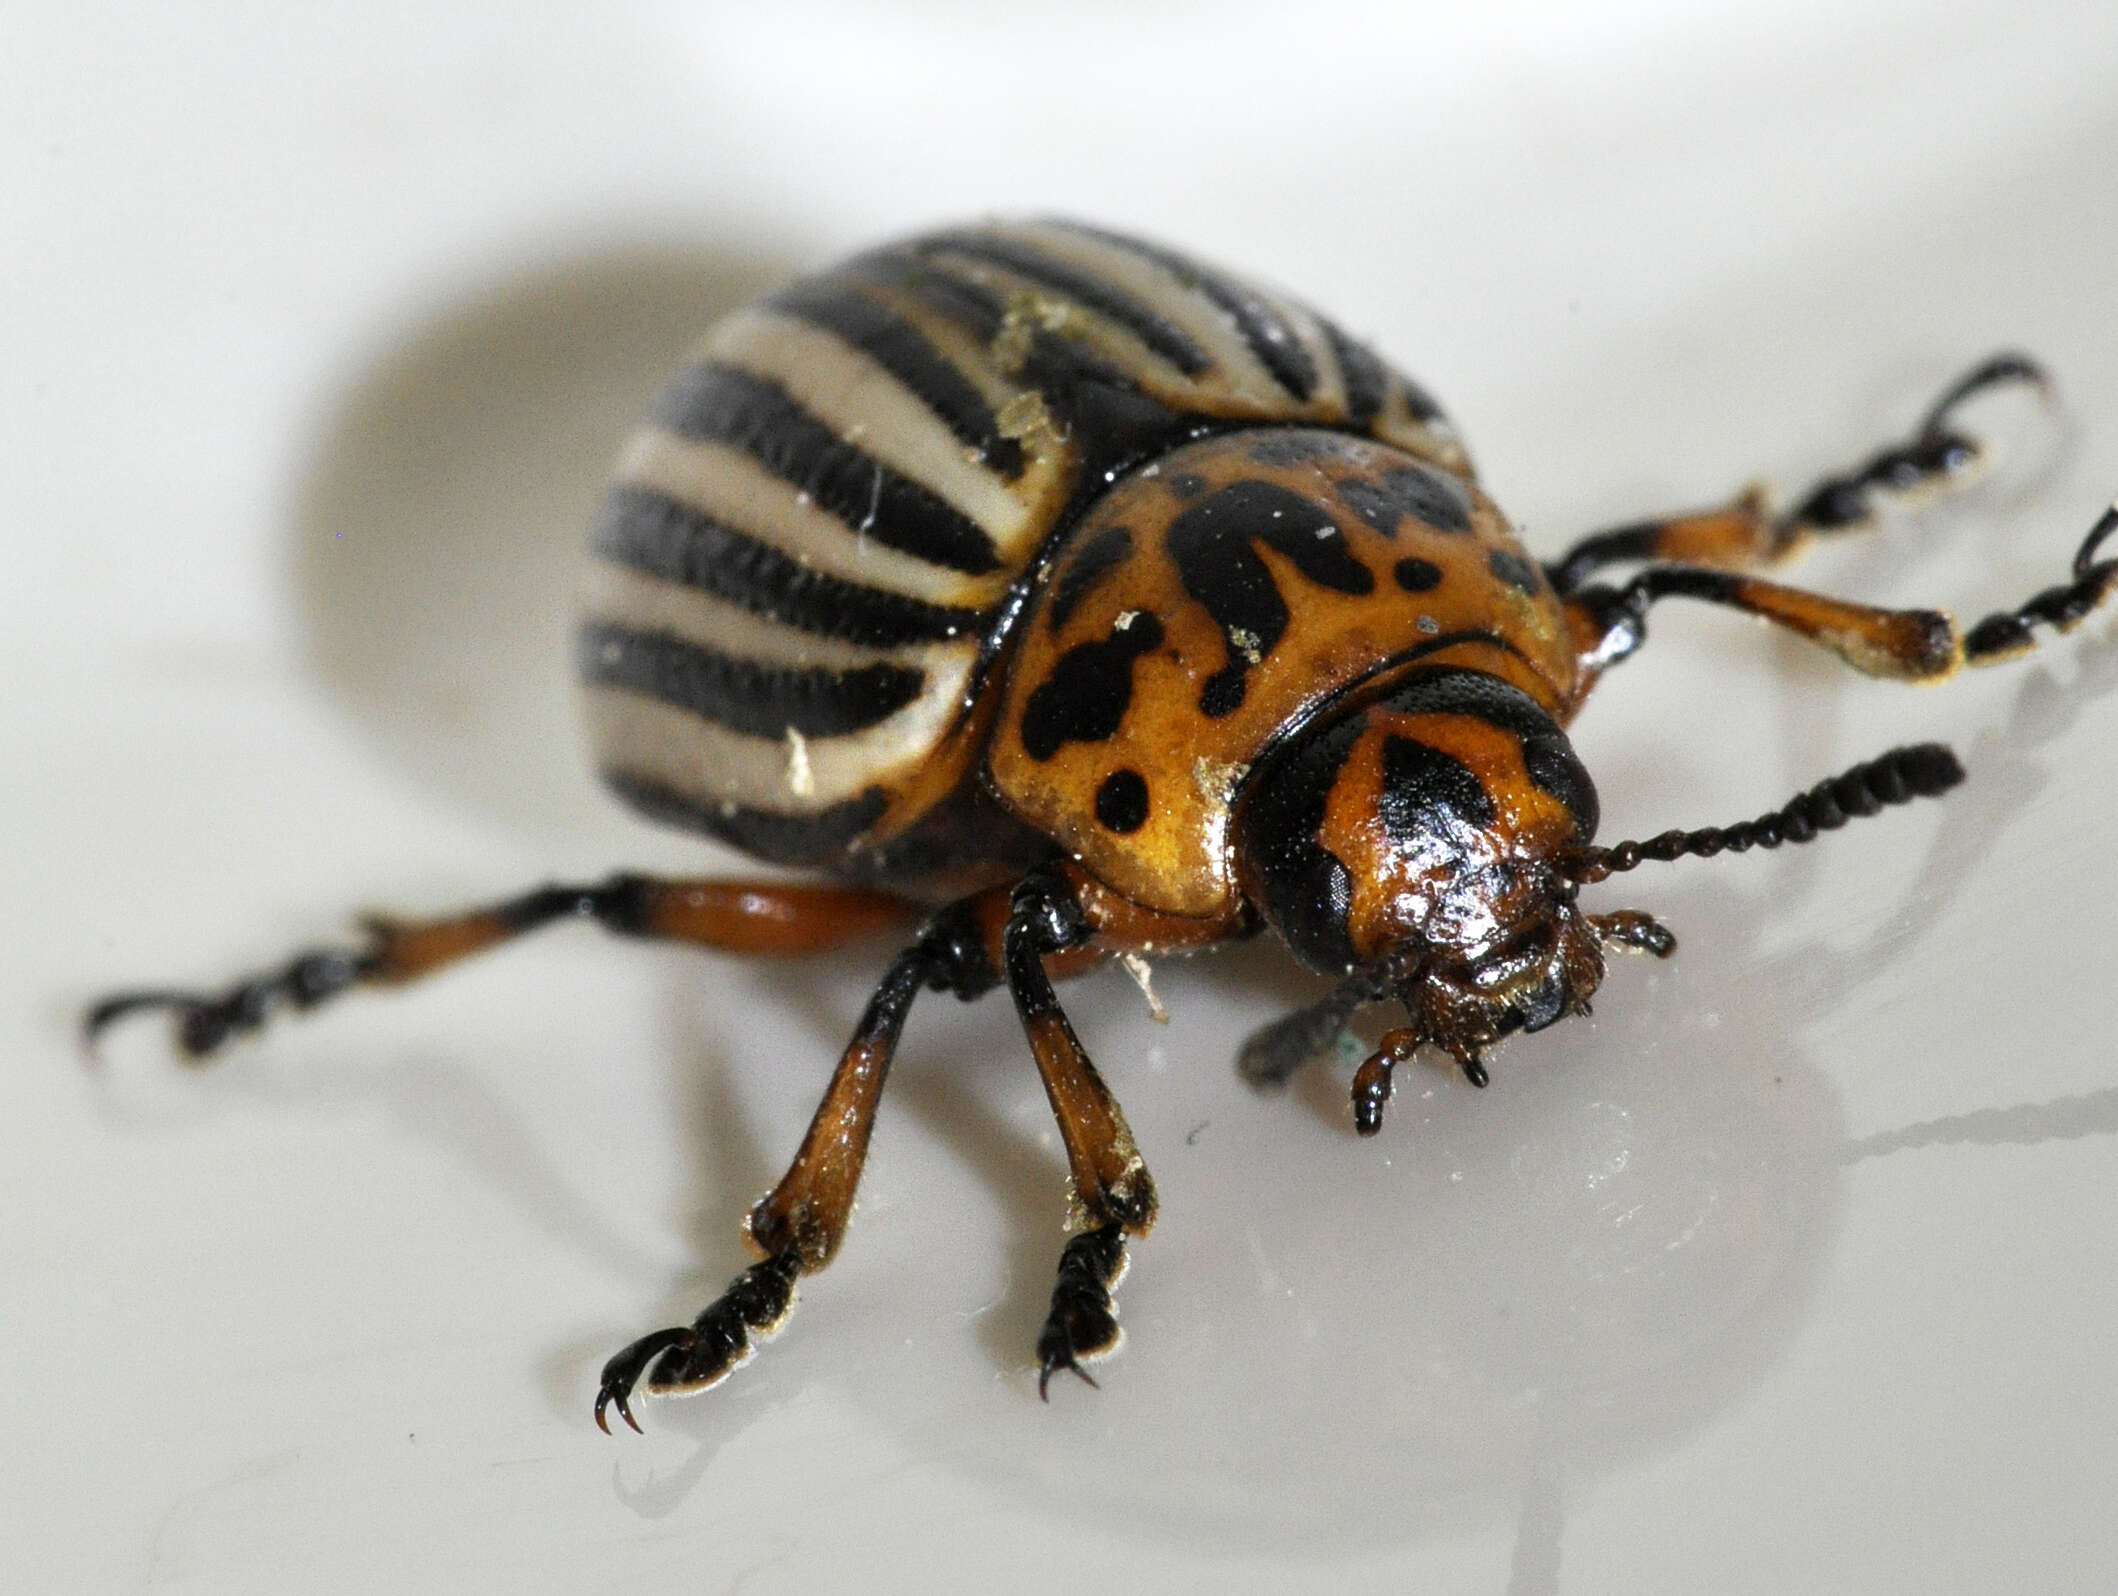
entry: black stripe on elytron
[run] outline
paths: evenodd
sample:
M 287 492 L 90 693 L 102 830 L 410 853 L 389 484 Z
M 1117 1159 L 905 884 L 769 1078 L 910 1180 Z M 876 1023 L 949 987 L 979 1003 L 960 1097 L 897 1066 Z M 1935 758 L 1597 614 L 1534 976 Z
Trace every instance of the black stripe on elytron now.
M 650 488 L 620 483 L 608 492 L 591 537 L 592 551 L 600 557 L 651 576 L 713 594 L 744 609 L 810 635 L 878 647 L 942 641 L 983 633 L 990 618 L 972 609 L 937 605 L 839 578 L 804 566 L 783 552 Z
M 1423 423 L 1433 421 L 1442 415 L 1441 405 L 1420 385 L 1400 372 L 1394 375 L 1404 394 L 1407 408 L 1414 420 Z
M 923 670 L 885 662 L 843 670 L 781 666 L 725 654 L 666 634 L 637 631 L 604 622 L 584 622 L 577 639 L 577 667 L 584 683 L 632 690 L 747 736 L 778 739 L 791 730 L 808 737 L 840 737 L 876 725 L 914 700 L 926 684 Z
M 1212 361 L 1180 326 L 1134 295 L 1087 270 L 1049 255 L 1026 243 L 972 231 L 958 231 L 927 235 L 912 245 L 923 255 L 943 252 L 989 263 L 1079 302 L 1083 306 L 1120 324 L 1189 378 L 1209 370 Z
M 1367 426 L 1380 409 L 1387 395 L 1388 372 L 1381 360 L 1364 344 L 1354 339 L 1334 322 L 1319 316 L 1319 320 L 1340 368 L 1346 392 L 1348 420 L 1356 426 Z
M 849 846 L 880 818 L 888 805 L 885 793 L 876 787 L 810 815 L 787 814 L 731 803 L 704 802 L 679 793 L 655 780 L 611 768 L 599 772 L 602 782 L 626 804 L 648 818 L 686 830 L 702 833 L 763 859 L 782 864 L 832 864 L 844 861 Z
M 1451 666 L 1432 666 L 1416 674 L 1381 701 L 1379 707 L 1394 713 L 1460 715 L 1478 719 L 1516 738 L 1521 746 L 1526 770 L 1536 784 L 1564 804 L 1574 818 L 1583 843 L 1591 839 L 1600 821 L 1600 803 L 1594 785 L 1560 726 L 1534 699 L 1509 682 L 1481 671 Z
M 960 442 L 977 453 L 981 461 L 1010 479 L 1018 478 L 1024 467 L 1024 454 L 1020 441 L 1000 435 L 997 418 L 979 390 L 912 325 L 904 321 L 879 301 L 842 282 L 810 280 L 791 286 L 766 300 L 767 307 L 820 327 L 867 355 L 927 405 Z
M 1356 959 L 1348 925 L 1352 886 L 1348 867 L 1318 841 L 1329 798 L 1353 745 L 1367 726 L 1357 713 L 1284 747 L 1264 763 L 1237 811 L 1242 832 L 1239 856 L 1247 861 L 1263 902 L 1259 906 L 1295 956 L 1314 971 L 1337 974 L 1350 970 Z
M 977 524 L 915 480 L 898 473 L 830 430 L 774 381 L 731 366 L 707 363 L 682 371 L 662 392 L 651 411 L 651 421 L 689 439 L 722 443 L 741 449 L 848 525 L 849 531 L 929 563 L 976 576 L 996 570 L 1000 563 L 990 538 Z
M 998 295 L 912 253 L 909 248 L 898 247 L 871 251 L 844 263 L 833 271 L 832 276 L 869 283 L 886 290 L 908 295 L 962 327 L 979 343 L 990 343 L 1005 323 L 1005 306 Z
M 1299 400 L 1308 400 L 1316 389 L 1317 373 L 1313 359 L 1296 331 L 1274 303 L 1258 292 L 1189 257 L 1150 242 L 1077 223 L 1058 222 L 1061 227 L 1133 253 L 1166 270 L 1224 311 L 1234 322 L 1246 345 L 1282 388 Z

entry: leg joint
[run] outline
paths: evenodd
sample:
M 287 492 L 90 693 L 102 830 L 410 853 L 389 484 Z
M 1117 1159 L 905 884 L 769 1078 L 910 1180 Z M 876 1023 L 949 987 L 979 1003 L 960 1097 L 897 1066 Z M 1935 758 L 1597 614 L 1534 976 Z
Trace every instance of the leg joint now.
M 1086 942 L 1095 931 L 1073 890 L 1054 872 L 1042 869 L 1031 872 L 1017 885 L 1011 897 L 1008 930 L 1010 941 L 1020 936 L 1040 955 L 1065 951 Z
M 950 905 L 931 917 L 920 932 L 912 950 L 920 965 L 922 981 L 927 990 L 950 992 L 963 1002 L 977 998 L 997 985 L 1001 977 L 988 950 L 988 933 L 977 911 L 980 900 L 973 897 Z

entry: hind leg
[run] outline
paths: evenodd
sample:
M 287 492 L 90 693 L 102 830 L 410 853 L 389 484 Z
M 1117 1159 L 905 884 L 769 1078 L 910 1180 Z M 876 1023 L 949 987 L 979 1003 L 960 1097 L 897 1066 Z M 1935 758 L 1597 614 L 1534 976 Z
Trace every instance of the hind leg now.
M 743 954 L 794 955 L 824 951 L 916 916 L 918 905 L 876 892 L 759 881 L 673 880 L 621 874 L 595 885 L 551 885 L 459 915 L 422 920 L 368 919 L 363 946 L 306 950 L 278 968 L 215 991 L 140 989 L 115 993 L 93 1004 L 83 1019 L 83 1035 L 91 1048 L 112 1023 L 139 1012 L 169 1013 L 182 1051 L 194 1060 L 209 1055 L 234 1036 L 258 1030 L 278 1009 L 309 1010 L 354 987 L 403 985 L 553 922 L 584 919 L 623 936 L 677 941 Z
M 1937 398 L 1910 437 L 1878 451 L 1857 468 L 1825 478 L 1800 496 L 1792 510 L 1773 516 L 1761 488 L 1749 488 L 1727 507 L 1641 522 L 1587 536 L 1546 569 L 1553 586 L 1563 595 L 1579 591 L 1591 576 L 1609 566 L 1643 562 L 1676 562 L 1722 568 L 1774 563 L 1790 556 L 1816 535 L 1832 535 L 1861 529 L 1872 523 L 1878 495 L 1904 495 L 1953 485 L 1971 477 L 1987 456 L 1983 443 L 1951 425 L 1951 413 L 1968 399 L 2004 383 L 2029 382 L 2043 392 L 2050 384 L 2042 369 L 2022 355 L 2004 354 L 1989 358 L 1957 380 Z

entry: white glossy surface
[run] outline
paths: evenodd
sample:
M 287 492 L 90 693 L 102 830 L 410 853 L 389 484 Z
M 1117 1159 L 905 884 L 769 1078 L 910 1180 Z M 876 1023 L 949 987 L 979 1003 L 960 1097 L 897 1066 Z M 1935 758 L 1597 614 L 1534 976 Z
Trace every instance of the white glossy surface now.
M 1069 998 L 1161 1181 L 1165 1217 L 1121 1294 L 1130 1343 L 1102 1384 L 1037 1403 L 1027 1360 L 1057 1244 L 1060 1165 L 1038 1087 L 1003 1003 L 915 1013 L 850 1245 L 769 1353 L 717 1394 L 647 1409 L 649 1436 L 605 1440 L 586 1416 L 600 1360 L 636 1331 L 692 1310 L 744 1259 L 733 1224 L 789 1151 L 881 951 L 781 970 L 555 934 L 401 998 L 354 1000 L 192 1075 L 142 1030 L 92 1074 L 71 1053 L 70 1014 L 114 982 L 218 979 L 337 929 L 348 906 L 444 907 L 553 875 L 725 863 L 603 806 L 573 762 L 563 689 L 567 563 L 613 448 L 677 351 L 721 307 L 874 236 L 981 209 L 1052 208 L 1143 228 L 1294 286 L 1366 332 L 1443 395 L 1535 547 L 1769 475 L 1787 489 L 1881 441 L 1971 357 L 2019 343 L 2058 370 L 2065 422 L 1998 400 L 1978 414 L 2016 441 L 2008 470 L 1965 501 L 1808 562 L 1797 577 L 1875 600 L 1986 609 L 2050 582 L 2118 480 L 2118 18 L 2103 4 L 1632 5 L 1455 8 L 1123 6 L 470 7 L 90 14 L 37 0 L 10 15 L 0 202 L 9 258 L 0 580 L 0 1058 L 0 1586 L 27 1591 L 1069 1589 L 1659 1591 L 2103 1589 L 2118 1549 L 2112 996 L 2118 642 L 2106 617 L 2026 665 L 1919 692 L 1862 682 L 1725 617 L 1671 608 L 1577 727 L 1615 836 L 1740 818 L 1896 741 L 1948 738 L 1973 771 L 1960 793 L 1791 854 L 1645 870 L 1594 895 L 1660 911 L 1684 938 L 1677 961 L 1617 968 L 1594 1017 L 1512 1046 L 1486 1094 L 1415 1072 L 1378 1142 L 1357 1143 L 1328 1074 L 1262 1101 L 1231 1076 L 1237 1039 L 1309 987 L 1261 948 L 1160 973 L 1166 1031 L 1113 972 Z

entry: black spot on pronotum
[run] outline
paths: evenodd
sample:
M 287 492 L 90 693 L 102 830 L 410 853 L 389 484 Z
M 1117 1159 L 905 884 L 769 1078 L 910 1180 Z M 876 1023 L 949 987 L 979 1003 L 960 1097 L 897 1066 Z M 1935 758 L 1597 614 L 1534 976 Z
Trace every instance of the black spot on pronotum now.
M 1232 483 L 1187 509 L 1172 522 L 1165 539 L 1186 592 L 1204 607 L 1223 631 L 1229 663 L 1204 682 L 1198 702 L 1203 713 L 1216 719 L 1231 713 L 1244 702 L 1247 672 L 1271 653 L 1285 633 L 1291 615 L 1268 566 L 1251 545 L 1261 542 L 1283 556 L 1308 580 L 1333 591 L 1361 596 L 1374 591 L 1374 574 L 1351 554 L 1329 511 L 1315 501 L 1271 483 L 1245 479 Z
M 1113 833 L 1130 834 L 1143 826 L 1149 811 L 1149 795 L 1147 783 L 1140 773 L 1129 768 L 1115 771 L 1100 784 L 1095 799 L 1095 813 L 1100 824 Z
M 1519 554 L 1505 549 L 1494 549 L 1488 555 L 1488 567 L 1496 577 L 1528 595 L 1535 595 L 1539 589 L 1539 574 L 1534 564 Z
M 1340 495 L 1366 523 L 1385 536 L 1394 536 L 1404 517 L 1409 515 L 1429 528 L 1458 534 L 1470 530 L 1470 501 L 1461 486 L 1442 473 L 1423 466 L 1408 464 L 1387 470 L 1374 480 L 1354 476 L 1335 484 Z
M 1430 591 L 1440 583 L 1443 574 L 1440 567 L 1430 561 L 1416 557 L 1406 557 L 1396 562 L 1393 572 L 1397 584 L 1406 592 L 1421 593 Z
M 1049 760 L 1068 742 L 1098 742 L 1110 738 L 1121 725 L 1131 700 L 1133 661 L 1160 646 L 1165 633 L 1158 619 L 1149 613 L 1133 613 L 1117 622 L 1106 639 L 1073 646 L 1058 659 L 1048 677 L 1027 696 L 1021 726 L 1022 745 L 1033 760 Z
M 1111 527 L 1093 536 L 1067 558 L 1053 581 L 1048 615 L 1050 631 L 1057 632 L 1063 628 L 1083 599 L 1133 553 L 1132 533 L 1125 527 Z
M 1204 477 L 1192 472 L 1174 472 L 1165 475 L 1162 479 L 1171 492 L 1181 499 L 1190 500 L 1203 492 L 1207 484 Z

